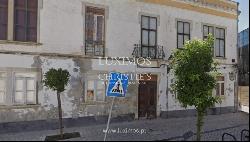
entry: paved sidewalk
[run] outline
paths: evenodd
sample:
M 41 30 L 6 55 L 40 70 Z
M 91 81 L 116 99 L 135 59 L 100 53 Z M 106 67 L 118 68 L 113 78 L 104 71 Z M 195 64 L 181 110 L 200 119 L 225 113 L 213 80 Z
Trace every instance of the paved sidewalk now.
M 107 140 L 116 141 L 140 141 L 138 140 L 145 141 L 168 140 L 170 141 L 183 140 L 182 135 L 189 131 L 196 132 L 196 117 L 190 117 L 188 118 L 162 119 L 148 120 L 139 120 L 131 122 L 117 123 L 111 124 Z M 249 114 L 243 113 L 231 113 L 229 114 L 218 115 L 206 116 L 205 121 L 202 139 L 210 141 L 221 141 L 222 134 L 226 132 L 235 135 L 237 138 L 237 140 L 240 140 L 240 134 L 241 130 L 245 129 L 249 130 Z M 93 141 L 102 141 L 104 137 L 104 133 L 103 131 L 106 127 L 106 125 L 96 125 L 98 126 L 84 127 L 79 127 L 67 129 L 66 128 L 65 132 L 80 132 L 82 137 L 74 139 L 70 139 L 70 141 L 86 141 L 84 140 Z M 0 141 L 24 141 L 38 140 L 43 141 L 46 135 L 50 135 L 57 134 L 59 131 L 51 130 L 46 131 L 26 132 L 20 133 L 16 133 L 6 134 L 0 135 Z M 192 137 L 187 140 L 195 140 L 195 136 Z

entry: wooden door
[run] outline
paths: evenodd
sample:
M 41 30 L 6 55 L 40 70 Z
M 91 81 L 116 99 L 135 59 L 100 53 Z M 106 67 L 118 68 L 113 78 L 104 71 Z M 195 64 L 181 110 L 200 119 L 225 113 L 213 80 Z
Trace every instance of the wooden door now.
M 157 81 L 155 80 L 152 80 L 148 81 L 141 81 L 139 87 L 139 93 L 138 104 L 139 110 L 138 108 L 139 117 L 154 118 L 156 117 L 156 113 L 157 99 Z

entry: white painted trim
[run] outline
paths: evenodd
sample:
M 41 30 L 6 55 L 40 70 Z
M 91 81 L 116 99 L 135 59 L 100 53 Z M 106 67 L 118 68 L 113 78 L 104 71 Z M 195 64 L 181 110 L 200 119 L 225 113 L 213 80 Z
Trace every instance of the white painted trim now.
M 1 73 L 2 72 L 6 72 L 7 73 L 6 80 L 6 103 L 4 104 L 5 106 L 22 105 L 27 105 L 26 101 L 25 100 L 24 104 L 18 104 L 14 102 L 15 88 L 15 82 L 16 76 L 15 78 L 15 73 L 29 73 L 34 74 L 34 76 L 30 78 L 33 78 L 35 82 L 35 98 L 35 104 L 33 105 L 37 105 L 38 103 L 38 87 L 37 83 L 40 78 L 38 75 L 40 75 L 40 71 L 39 71 L 36 69 L 28 68 L 30 69 L 22 68 L 0 68 Z M 27 80 L 27 78 L 24 79 Z M 25 88 L 25 83 L 24 86 Z M 26 91 L 27 91 L 26 89 L 25 93 Z M 25 95 L 27 94 L 23 94 Z

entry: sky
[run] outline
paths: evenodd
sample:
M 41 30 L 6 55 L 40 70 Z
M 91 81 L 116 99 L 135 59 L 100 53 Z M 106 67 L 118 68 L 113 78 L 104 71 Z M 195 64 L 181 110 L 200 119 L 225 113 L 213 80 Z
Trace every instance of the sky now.
M 240 3 L 239 7 L 240 7 L 241 14 L 239 18 L 239 32 L 247 28 L 249 28 L 249 0 L 233 0 Z

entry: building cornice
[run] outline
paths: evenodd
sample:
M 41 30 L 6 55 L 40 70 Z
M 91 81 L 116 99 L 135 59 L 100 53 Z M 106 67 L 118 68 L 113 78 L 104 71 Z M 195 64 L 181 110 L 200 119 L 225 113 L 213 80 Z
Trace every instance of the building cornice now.
M 138 2 L 144 2 L 149 3 L 162 5 L 174 7 L 187 10 L 203 13 L 218 16 L 233 19 L 237 19 L 237 3 L 229 0 L 135 0 Z

